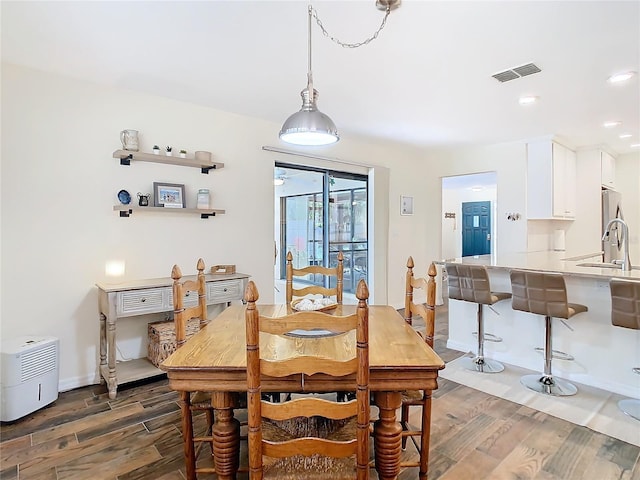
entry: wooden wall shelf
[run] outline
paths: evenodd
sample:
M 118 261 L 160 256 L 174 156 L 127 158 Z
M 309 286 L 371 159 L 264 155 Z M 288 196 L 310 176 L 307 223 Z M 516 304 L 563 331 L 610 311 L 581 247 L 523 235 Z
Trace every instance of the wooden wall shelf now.
M 120 212 L 120 217 L 128 217 L 135 212 L 149 212 L 166 213 L 189 214 L 199 214 L 203 218 L 207 218 L 218 215 L 225 214 L 225 210 L 221 209 L 206 209 L 184 208 L 176 208 L 154 207 L 149 206 L 145 207 L 130 205 L 114 205 L 113 210 Z
M 191 167 L 200 168 L 203 174 L 208 174 L 210 170 L 224 168 L 224 163 L 214 162 L 203 162 L 191 157 L 183 158 L 179 156 L 169 156 L 162 154 L 157 154 L 141 152 L 136 152 L 124 150 L 117 150 L 113 152 L 113 158 L 119 158 L 121 165 L 129 165 L 133 161 L 149 162 Z

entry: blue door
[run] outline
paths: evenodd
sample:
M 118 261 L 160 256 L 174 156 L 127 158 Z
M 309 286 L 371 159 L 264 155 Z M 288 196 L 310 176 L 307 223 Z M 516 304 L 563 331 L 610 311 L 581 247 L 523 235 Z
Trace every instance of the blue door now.
M 462 202 L 462 256 L 482 255 L 491 253 L 491 202 L 487 201 L 479 202 Z

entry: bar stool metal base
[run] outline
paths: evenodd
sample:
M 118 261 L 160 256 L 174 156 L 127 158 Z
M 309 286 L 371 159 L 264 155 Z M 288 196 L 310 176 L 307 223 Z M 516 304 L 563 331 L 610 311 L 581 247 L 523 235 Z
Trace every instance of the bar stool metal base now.
M 532 374 L 521 377 L 520 382 L 528 388 L 539 393 L 555 396 L 569 396 L 577 394 L 577 387 L 569 382 L 550 375 L 542 374 Z
M 468 370 L 484 373 L 498 373 L 504 370 L 504 365 L 499 362 L 494 360 L 476 356 L 472 358 L 468 357 L 463 358 L 459 361 L 463 367 Z
M 639 421 L 640 421 L 640 400 L 636 399 L 626 399 L 618 401 L 618 406 L 621 411 L 627 415 Z
M 552 357 L 553 359 L 557 359 L 569 361 L 574 361 L 575 359 L 576 358 L 569 354 L 568 353 L 557 350 L 552 350 Z M 544 347 L 537 347 L 533 349 L 535 350 L 535 351 L 543 354 L 546 352 L 545 351 Z

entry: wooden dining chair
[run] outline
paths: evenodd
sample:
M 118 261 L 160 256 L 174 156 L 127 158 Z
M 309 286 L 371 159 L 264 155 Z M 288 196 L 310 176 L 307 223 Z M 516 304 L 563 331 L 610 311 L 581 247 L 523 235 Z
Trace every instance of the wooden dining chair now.
M 311 295 L 321 295 L 325 297 L 335 296 L 337 304 L 343 304 L 343 285 L 344 263 L 344 257 L 341 251 L 337 253 L 337 264 L 335 267 L 311 266 L 300 268 L 293 268 L 293 254 L 289 251 L 286 257 L 286 304 L 290 306 L 295 297 L 303 297 Z M 293 288 L 294 276 L 299 278 L 319 274 L 330 278 L 335 277 L 335 286 L 330 288 L 318 285 L 311 285 L 299 288 Z M 354 399 L 353 395 L 349 396 L 344 392 L 337 392 L 337 396 L 340 402 L 349 398 Z M 278 401 L 282 394 L 273 393 L 271 396 L 273 400 Z
M 431 391 L 423 391 L 411 390 L 402 392 L 401 424 L 403 429 L 402 438 L 402 449 L 406 448 L 407 439 L 411 439 L 419 454 L 419 461 L 406 461 L 401 463 L 401 467 L 419 467 L 419 479 L 427 478 L 429 454 L 428 448 L 430 432 Z M 437 271 L 434 263 L 431 263 L 428 269 L 428 278 L 414 278 L 414 260 L 410 255 L 407 261 L 405 307 L 405 321 L 412 326 L 414 315 L 422 317 L 426 328 L 423 338 L 428 345 L 433 348 L 435 325 L 435 308 L 436 286 L 435 278 Z M 422 407 L 421 416 L 421 426 L 418 430 L 409 424 L 409 413 L 412 406 Z M 422 289 L 426 295 L 426 304 L 414 303 L 414 289 Z M 416 442 L 416 437 L 420 437 L 420 442 Z
M 196 467 L 196 461 L 205 444 L 209 444 L 211 448 L 213 440 L 212 431 L 214 416 L 210 393 L 204 392 L 190 392 L 180 391 L 180 405 L 182 417 L 182 430 L 187 479 L 192 480 L 197 479 L 197 473 L 215 473 L 215 467 Z M 199 319 L 200 330 L 207 324 L 206 286 L 204 273 L 205 267 L 203 259 L 199 259 L 197 263 L 197 280 L 182 280 L 182 273 L 178 265 L 174 265 L 171 274 L 173 281 L 173 310 L 176 339 L 176 348 L 180 348 L 186 341 L 186 327 L 188 321 L 195 318 Z M 203 435 L 194 435 L 194 415 L 205 411 L 206 425 L 206 430 Z M 184 307 L 185 299 L 192 295 L 197 295 L 198 303 L 188 307 Z
M 319 480 L 352 479 L 364 480 L 369 478 L 369 400 L 368 288 L 364 280 L 360 280 L 356 292 L 358 303 L 355 314 L 347 316 L 335 316 L 328 313 L 313 311 L 296 312 L 285 316 L 272 318 L 260 315 L 256 304 L 259 294 L 253 281 L 249 281 L 245 292 L 246 312 L 249 465 L 250 479 L 257 480 L 275 478 L 279 480 L 315 479 Z M 344 376 L 352 377 L 356 399 L 348 402 L 336 402 L 314 396 L 305 396 L 281 403 L 275 403 L 263 400 L 261 394 L 262 380 L 269 377 L 290 377 L 296 380 L 291 390 L 306 392 L 304 380 L 316 377 L 335 381 Z M 308 329 L 309 325 L 338 334 L 354 335 L 343 342 L 347 348 L 345 358 L 329 358 L 317 349 L 319 339 L 307 337 L 296 338 L 295 355 L 288 355 L 293 352 L 278 352 L 278 356 L 260 354 L 260 335 L 285 335 L 293 330 Z
M 321 295 L 327 297 L 332 296 L 336 296 L 336 303 L 343 304 L 343 286 L 344 264 L 344 257 L 342 252 L 338 252 L 337 259 L 337 265 L 334 267 L 326 267 L 314 265 L 301 268 L 293 268 L 293 254 L 289 251 L 286 257 L 286 301 L 288 305 L 293 301 L 294 297 L 303 297 L 309 295 Z M 311 285 L 300 288 L 294 288 L 293 283 L 295 277 L 304 277 L 318 274 L 323 275 L 326 277 L 335 277 L 335 287 L 328 288 L 320 285 Z

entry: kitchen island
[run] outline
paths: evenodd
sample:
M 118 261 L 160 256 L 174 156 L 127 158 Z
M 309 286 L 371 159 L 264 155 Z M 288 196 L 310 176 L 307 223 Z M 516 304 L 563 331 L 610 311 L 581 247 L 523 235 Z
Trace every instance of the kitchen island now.
M 632 372 L 632 367 L 640 366 L 640 331 L 617 327 L 611 325 L 611 302 L 609 284 L 610 278 L 624 278 L 640 280 L 640 269 L 624 271 L 618 268 L 603 268 L 580 265 L 599 262 L 600 252 L 566 259 L 563 252 L 532 252 L 498 257 L 491 255 L 451 259 L 435 263 L 483 264 L 487 267 L 493 291 L 511 292 L 510 269 L 519 269 L 563 273 L 569 302 L 586 305 L 589 310 L 566 321 L 574 331 L 566 327 L 557 319 L 553 319 L 553 349 L 565 352 L 576 358 L 572 361 L 553 358 L 553 373 L 559 377 L 624 395 L 640 399 L 640 376 Z M 492 305 L 495 312 L 485 306 L 485 331 L 501 337 L 503 342 L 485 342 L 485 356 L 513 365 L 542 372 L 544 363 L 543 354 L 535 349 L 544 345 L 544 317 L 511 309 L 511 300 L 505 300 Z M 449 334 L 448 347 L 459 351 L 476 352 L 477 341 L 472 332 L 476 330 L 476 304 L 451 299 L 449 303 Z M 442 288 L 448 288 L 445 279 Z

